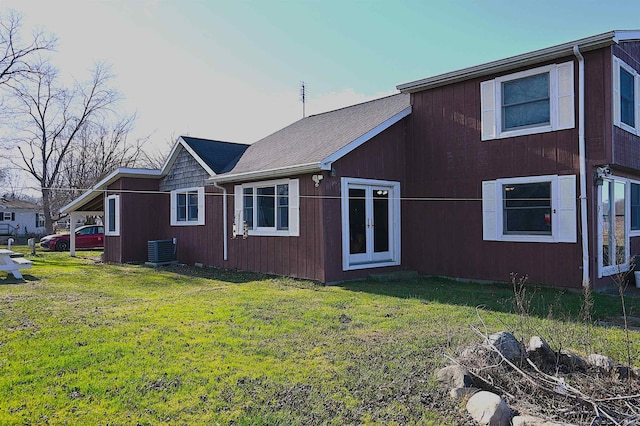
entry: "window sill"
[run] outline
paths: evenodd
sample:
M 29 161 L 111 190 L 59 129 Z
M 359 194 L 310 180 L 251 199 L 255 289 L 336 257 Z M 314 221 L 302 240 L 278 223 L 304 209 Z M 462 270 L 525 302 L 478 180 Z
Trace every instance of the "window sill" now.
M 172 226 L 202 226 L 205 224 L 195 221 L 191 221 L 189 222 L 173 222 L 169 225 Z
M 248 233 L 249 236 L 287 236 L 285 237 L 291 236 L 290 231 L 288 230 L 270 230 L 259 229 L 255 230 L 249 230 Z
M 504 131 L 499 132 L 495 138 L 488 138 L 483 140 L 505 139 L 506 138 L 522 136 L 535 134 L 546 133 L 556 131 L 565 130 L 563 129 L 555 129 L 549 125 L 534 127 L 519 129 Z
M 498 238 L 498 241 L 517 242 L 524 242 L 547 243 L 553 243 L 557 242 L 555 238 L 551 235 L 503 235 Z
M 619 273 L 625 273 L 629 271 L 629 264 L 622 264 L 624 265 L 620 265 L 603 267 L 601 275 L 602 277 L 615 275 Z
M 624 123 L 620 122 L 621 123 L 615 123 L 616 126 L 621 129 L 635 135 L 638 135 L 638 129 L 630 126 Z

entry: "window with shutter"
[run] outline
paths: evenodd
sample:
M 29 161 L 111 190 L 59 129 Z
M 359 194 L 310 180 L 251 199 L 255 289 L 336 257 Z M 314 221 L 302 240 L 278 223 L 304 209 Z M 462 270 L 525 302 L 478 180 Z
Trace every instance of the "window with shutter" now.
M 553 175 L 502 179 L 482 182 L 483 239 L 489 241 L 556 242 L 576 242 L 577 205 L 576 192 L 576 179 L 574 175 L 559 176 Z
M 575 127 L 573 73 L 573 61 L 533 69 L 500 77 L 480 83 L 481 97 L 482 140 L 487 140 L 560 130 Z

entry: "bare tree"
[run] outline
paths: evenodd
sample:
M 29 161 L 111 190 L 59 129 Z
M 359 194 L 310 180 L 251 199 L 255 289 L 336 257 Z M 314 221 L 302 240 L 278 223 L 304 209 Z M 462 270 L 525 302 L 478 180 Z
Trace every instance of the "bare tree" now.
M 120 167 L 135 167 L 146 162 L 146 155 L 143 148 L 149 138 L 142 138 L 132 142 L 128 142 L 128 137 L 133 128 L 136 116 L 132 115 L 119 119 L 113 123 L 95 122 L 87 123 L 78 133 L 72 150 L 70 150 L 62 164 L 56 186 L 69 189 L 55 197 L 58 204 L 63 205 L 69 202 L 114 170 Z
M 91 126 L 108 121 L 114 114 L 113 108 L 120 98 L 119 93 L 110 87 L 111 77 L 108 68 L 103 65 L 98 65 L 93 69 L 90 80 L 83 83 L 76 81 L 70 89 L 60 85 L 57 69 L 44 61 L 33 67 L 34 72 L 15 84 L 9 84 L 15 97 L 16 106 L 14 111 L 18 134 L 15 139 L 19 155 L 13 162 L 31 175 L 38 181 L 42 194 L 42 202 L 47 233 L 53 230 L 54 212 L 51 201 L 55 198 L 54 190 L 62 181 L 60 173 L 81 132 Z
M 34 31 L 30 40 L 25 42 L 21 37 L 22 21 L 21 15 L 13 11 L 9 11 L 8 13 L 0 14 L 0 85 L 4 85 L 30 74 L 34 71 L 32 67 L 33 63 L 37 63 L 39 53 L 52 50 L 55 46 L 56 42 L 56 38 L 46 34 L 41 30 Z

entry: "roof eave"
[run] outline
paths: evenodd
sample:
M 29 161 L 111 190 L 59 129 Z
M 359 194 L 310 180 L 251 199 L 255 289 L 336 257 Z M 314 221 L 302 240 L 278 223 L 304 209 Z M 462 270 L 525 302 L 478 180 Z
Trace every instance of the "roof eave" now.
M 78 197 L 60 209 L 61 214 L 69 213 L 101 194 L 102 194 L 104 188 L 110 184 L 123 177 L 152 178 L 157 178 L 161 176 L 162 170 L 126 168 L 118 168 L 97 183 L 90 189 L 86 191 Z
M 609 46 L 623 41 L 640 40 L 640 31 L 613 31 L 605 33 L 547 48 L 463 69 L 395 86 L 401 93 L 412 93 L 423 90 L 437 87 L 487 75 L 498 73 L 521 67 L 528 66 L 542 62 L 573 55 L 573 48 L 577 45 L 583 52 Z
M 323 170 L 318 162 L 286 167 L 232 174 L 223 174 L 211 177 L 206 180 L 207 183 L 214 184 L 261 180 L 296 175 L 318 172 Z

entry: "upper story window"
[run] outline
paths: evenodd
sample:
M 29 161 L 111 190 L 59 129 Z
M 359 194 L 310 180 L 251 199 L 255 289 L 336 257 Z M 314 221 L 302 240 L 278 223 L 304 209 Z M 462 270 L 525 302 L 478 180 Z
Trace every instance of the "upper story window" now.
M 235 186 L 235 234 L 242 234 L 245 224 L 249 235 L 266 235 L 299 236 L 299 179 L 284 179 L 282 180 L 249 183 Z
M 111 195 L 106 197 L 105 204 L 105 217 L 106 231 L 105 235 L 110 236 L 120 236 L 120 195 Z
M 504 131 L 533 126 L 550 125 L 549 73 L 547 72 L 518 79 L 510 80 L 502 82 L 501 93 L 502 91 L 502 130 Z
M 537 68 L 496 78 L 481 83 L 481 104 L 482 140 L 486 140 L 553 131 L 575 127 L 574 105 L 573 62 L 566 62 Z
M 549 242 L 576 242 L 577 218 L 576 180 L 574 175 L 559 176 L 550 175 L 500 179 L 482 182 L 483 236 L 483 240 L 494 241 Z
M 614 122 L 617 126 L 635 134 L 640 134 L 640 127 L 638 121 L 638 106 L 640 97 L 638 88 L 640 81 L 640 75 L 631 67 L 619 58 L 614 57 Z
M 171 226 L 205 225 L 205 196 L 203 187 L 196 188 L 188 188 L 171 191 Z

